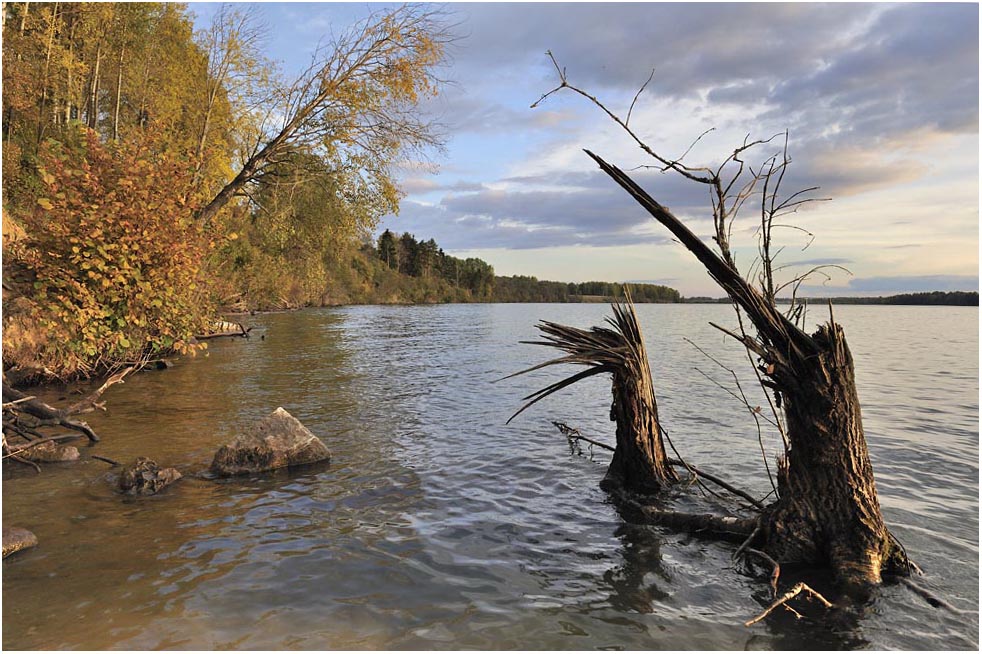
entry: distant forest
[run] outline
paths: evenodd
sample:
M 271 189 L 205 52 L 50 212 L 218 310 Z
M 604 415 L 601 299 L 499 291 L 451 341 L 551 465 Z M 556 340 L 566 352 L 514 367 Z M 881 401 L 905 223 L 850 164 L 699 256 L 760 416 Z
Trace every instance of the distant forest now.
M 542 280 L 532 276 L 497 276 L 490 264 L 478 258 L 460 259 L 447 254 L 434 240 L 420 241 L 412 234 L 404 233 L 400 236 L 386 229 L 379 238 L 377 245 L 365 244 L 363 253 L 382 262 L 383 268 L 402 277 L 402 284 L 387 283 L 385 292 L 373 294 L 372 302 L 449 302 L 550 303 L 607 302 L 623 296 L 624 283 L 596 281 L 578 283 Z M 824 304 L 831 300 L 835 304 L 924 305 L 979 306 L 979 292 L 951 292 L 935 291 L 879 297 L 806 298 L 809 304 Z M 637 283 L 628 283 L 633 300 L 638 303 L 730 303 L 728 298 L 684 297 L 675 289 L 660 285 Z M 384 282 L 376 274 L 373 285 L 378 289 Z M 778 303 L 788 303 L 788 299 L 779 299 Z
M 979 306 L 979 293 L 975 291 L 968 292 L 962 291 L 933 291 L 927 292 L 901 294 L 879 297 L 849 297 L 803 298 L 810 304 L 827 304 L 830 300 L 833 304 L 844 305 L 848 304 L 877 305 L 936 305 L 959 306 Z M 686 303 L 731 303 L 728 298 L 693 297 L 680 300 Z M 785 298 L 777 298 L 778 303 L 789 303 L 791 299 Z
M 405 233 L 399 236 L 387 229 L 379 238 L 373 254 L 390 270 L 415 279 L 435 290 L 443 290 L 438 301 L 515 303 L 520 302 L 603 302 L 624 295 L 622 283 L 596 281 L 577 283 L 539 280 L 531 276 L 497 276 L 489 263 L 477 258 L 460 259 L 446 254 L 433 239 L 419 242 L 413 234 Z M 677 290 L 665 286 L 633 283 L 627 285 L 634 301 L 640 303 L 677 303 L 683 300 Z

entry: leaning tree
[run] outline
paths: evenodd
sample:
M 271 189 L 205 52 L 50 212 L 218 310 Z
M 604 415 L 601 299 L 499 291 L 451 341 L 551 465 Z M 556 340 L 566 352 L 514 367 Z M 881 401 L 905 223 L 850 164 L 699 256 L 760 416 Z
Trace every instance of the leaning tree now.
M 778 566 L 787 562 L 829 567 L 842 590 L 864 592 L 888 573 L 908 575 L 912 565 L 883 519 L 864 433 L 852 358 L 841 326 L 835 322 L 829 306 L 829 321 L 810 334 L 804 330 L 804 306 L 795 296 L 807 273 L 782 284 L 775 280 L 777 251 L 771 235 L 783 218 L 816 199 L 809 196 L 815 187 L 785 195 L 780 188 L 790 165 L 786 132 L 766 140 L 750 141 L 749 137 L 717 166 L 692 166 L 660 155 L 637 136 L 628 123 L 638 95 L 623 120 L 593 96 L 568 83 L 565 71 L 552 58 L 561 82 L 532 106 L 563 89 L 581 95 L 606 113 L 656 162 L 651 167 L 680 175 L 710 191 L 715 248 L 709 246 L 619 168 L 586 150 L 601 169 L 693 254 L 736 307 L 740 327 L 734 331 L 717 326 L 746 349 L 784 442 L 784 452 L 778 462 L 776 499 L 755 517 L 741 520 L 686 516 L 663 510 L 646 510 L 650 520 L 677 526 L 692 526 L 744 535 L 744 548 L 760 552 Z M 750 274 L 740 273 L 731 250 L 731 237 L 735 220 L 743 207 L 752 207 L 757 218 L 758 256 Z M 788 288 L 792 300 L 786 312 L 778 310 L 776 295 Z M 753 155 L 769 147 L 777 150 L 758 159 L 758 166 L 752 163 Z M 564 361 L 576 363 L 580 353 L 573 353 Z M 598 354 L 595 366 L 607 366 Z M 623 441 L 619 422 L 618 449 Z M 561 331 L 559 326 L 549 326 L 553 334 Z

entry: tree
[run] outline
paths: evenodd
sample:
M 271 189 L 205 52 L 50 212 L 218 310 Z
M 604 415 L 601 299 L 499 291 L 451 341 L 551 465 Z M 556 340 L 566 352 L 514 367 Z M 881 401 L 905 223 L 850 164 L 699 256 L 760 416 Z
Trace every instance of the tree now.
M 378 255 L 381 260 L 385 262 L 388 267 L 392 269 L 398 269 L 399 265 L 398 246 L 394 235 L 390 230 L 386 229 L 379 238 L 378 245 Z
M 776 221 L 811 201 L 807 195 L 813 188 L 782 196 L 781 185 L 789 165 L 786 133 L 783 146 L 777 153 L 765 155 L 757 167 L 746 163 L 751 153 L 778 138 L 743 143 L 718 165 L 693 167 L 656 153 L 631 130 L 628 119 L 620 119 L 594 97 L 568 83 L 565 72 L 553 59 L 561 83 L 539 101 L 564 88 L 583 96 L 607 113 L 660 166 L 711 190 L 716 253 L 622 171 L 587 150 L 590 157 L 697 258 L 756 330 L 756 335 L 738 332 L 722 329 L 745 347 L 766 393 L 785 444 L 785 454 L 778 467 L 778 498 L 750 523 L 748 543 L 770 555 L 778 563 L 794 562 L 831 566 L 834 577 L 844 589 L 865 593 L 870 585 L 880 582 L 883 572 L 909 574 L 910 565 L 902 548 L 883 521 L 864 434 L 852 359 L 842 327 L 835 323 L 830 310 L 829 322 L 810 335 L 801 329 L 802 306 L 794 302 L 794 293 L 809 273 L 779 284 L 774 277 L 774 261 L 780 251 L 773 249 L 772 232 Z M 756 286 L 739 272 L 731 252 L 730 233 L 741 208 L 751 199 L 758 203 L 759 235 Z M 792 303 L 785 314 L 777 310 L 776 295 L 784 288 L 792 289 Z
M 259 123 L 256 136 L 243 154 L 241 168 L 197 215 L 198 222 L 206 227 L 233 197 L 249 194 L 250 190 L 291 148 L 315 152 L 337 169 L 361 177 L 362 184 L 386 200 L 394 211 L 399 194 L 389 171 L 398 155 L 438 144 L 434 125 L 420 118 L 417 105 L 423 97 L 436 94 L 439 85 L 434 70 L 442 60 L 449 35 L 439 21 L 439 14 L 420 5 L 407 5 L 389 12 L 375 15 L 314 54 L 311 65 L 290 84 L 274 89 L 268 95 L 275 100 Z

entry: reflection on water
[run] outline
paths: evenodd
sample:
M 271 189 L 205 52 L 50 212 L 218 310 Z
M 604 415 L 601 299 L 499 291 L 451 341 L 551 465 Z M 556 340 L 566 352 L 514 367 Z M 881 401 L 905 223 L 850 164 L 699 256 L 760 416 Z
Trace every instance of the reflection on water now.
M 547 370 L 499 383 L 492 382 L 549 354 L 518 342 L 535 336 L 534 321 L 544 318 L 585 327 L 597 323 L 608 309 L 599 305 L 463 305 L 431 307 L 360 307 L 258 316 L 250 320 L 266 338 L 213 343 L 207 356 L 183 361 L 168 371 L 140 373 L 108 393 L 109 413 L 90 420 L 104 438 L 76 464 L 47 467 L 43 475 L 5 467 L 3 523 L 32 528 L 42 545 L 3 562 L 3 647 L 12 649 L 199 648 L 626 649 L 977 648 L 978 618 L 937 612 L 900 585 L 884 587 L 872 605 L 843 610 L 818 622 L 780 615 L 748 630 L 741 624 L 767 604 L 767 587 L 741 573 L 725 544 L 627 523 L 598 488 L 607 453 L 575 457 L 548 421 L 562 419 L 594 437 L 613 442 L 608 380 L 592 378 L 504 425 L 522 397 L 559 373 Z M 961 608 L 978 608 L 978 310 L 969 308 L 838 307 L 855 357 L 866 430 L 886 520 L 929 575 L 921 582 Z M 692 368 L 728 382 L 714 365 L 681 340 L 686 335 L 741 372 L 747 360 L 706 323 L 732 320 L 729 307 L 646 304 L 638 310 L 649 344 L 662 416 L 685 457 L 764 496 L 770 486 L 760 461 L 755 428 L 742 409 Z M 282 405 L 323 438 L 335 454 L 331 464 L 254 478 L 214 481 L 205 473 L 213 452 L 241 426 Z M 109 490 L 106 465 L 87 456 L 91 451 L 122 460 L 145 454 L 189 476 L 157 498 L 122 498 Z M 686 510 L 726 510 L 726 506 L 691 489 L 674 500 Z

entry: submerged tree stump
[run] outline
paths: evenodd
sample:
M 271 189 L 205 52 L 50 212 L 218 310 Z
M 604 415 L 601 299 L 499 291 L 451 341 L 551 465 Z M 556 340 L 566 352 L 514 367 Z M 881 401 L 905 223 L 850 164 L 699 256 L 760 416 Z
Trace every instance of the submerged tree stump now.
M 659 204 L 623 172 L 589 151 L 590 156 L 645 209 L 691 251 L 738 307 L 744 311 L 756 328 L 757 336 L 727 332 L 758 358 L 764 385 L 775 391 L 784 408 L 788 441 L 786 457 L 779 470 L 779 497 L 760 517 L 761 548 L 780 562 L 829 565 L 839 585 L 846 590 L 864 592 L 871 584 L 880 583 L 883 571 L 908 574 L 908 561 L 899 543 L 887 529 L 881 513 L 864 433 L 852 358 L 841 327 L 832 319 L 809 336 L 776 308 L 773 297 L 748 284 L 727 258 L 718 256 L 667 209 Z
M 593 375 L 611 373 L 613 399 L 610 416 L 616 423 L 616 447 L 602 486 L 609 490 L 616 488 L 639 493 L 655 493 L 678 479 L 666 456 L 658 415 L 657 406 L 648 358 L 633 304 L 628 296 L 627 304 L 613 304 L 614 317 L 606 319 L 612 328 L 598 327 L 586 330 L 544 321 L 537 326 L 544 335 L 544 340 L 526 342 L 560 349 L 567 352 L 566 356 L 551 360 L 510 376 L 521 375 L 550 365 L 571 364 L 587 366 L 585 370 L 523 398 L 529 401 L 510 418 L 508 422 L 533 404 L 557 391 Z

